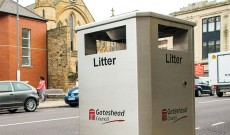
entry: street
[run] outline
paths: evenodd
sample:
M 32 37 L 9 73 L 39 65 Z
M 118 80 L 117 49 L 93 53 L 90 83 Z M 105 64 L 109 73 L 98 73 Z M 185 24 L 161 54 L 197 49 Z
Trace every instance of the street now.
M 16 113 L 11 114 L 7 112 L 0 112 L 0 135 L 42 135 L 40 134 L 47 135 L 79 135 L 79 108 L 73 108 L 66 106 L 68 107 L 36 109 L 37 112 L 27 113 L 23 110 L 19 111 Z M 196 135 L 230 135 L 230 129 L 229 127 L 230 123 L 230 107 L 227 106 L 230 104 L 230 95 L 225 95 L 221 98 L 219 98 L 215 95 L 216 96 L 208 96 L 204 95 L 203 97 L 195 97 L 196 109 Z
M 13 114 L 9 114 L 8 112 L 4 113 L 4 112 L 0 113 L 0 135 L 78 135 L 79 133 L 79 109 L 77 108 L 63 107 L 59 108 L 38 109 L 34 112 L 30 113 L 27 113 L 23 110 Z
M 230 109 L 229 105 L 230 103 L 230 95 L 224 95 L 223 97 L 219 98 L 215 95 L 216 96 L 210 96 L 196 97 L 195 101 L 196 109 L 196 135 L 229 135 L 230 133 Z

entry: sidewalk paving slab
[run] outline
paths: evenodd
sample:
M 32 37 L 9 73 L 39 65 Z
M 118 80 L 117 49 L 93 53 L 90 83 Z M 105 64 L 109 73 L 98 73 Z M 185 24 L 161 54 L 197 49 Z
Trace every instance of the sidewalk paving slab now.
M 41 99 L 39 102 L 39 106 L 36 108 L 40 109 L 45 108 L 50 108 L 63 107 L 67 107 L 68 105 L 68 103 L 67 105 L 63 99 L 48 99 L 44 102 L 41 102 Z

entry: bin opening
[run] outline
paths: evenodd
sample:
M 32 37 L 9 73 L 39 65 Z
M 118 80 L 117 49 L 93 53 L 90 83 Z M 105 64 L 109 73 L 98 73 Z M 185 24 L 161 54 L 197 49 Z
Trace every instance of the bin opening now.
M 99 31 L 91 33 L 86 34 L 85 37 L 85 55 L 89 55 L 103 53 L 111 52 L 115 51 L 124 50 L 126 49 L 126 26 L 122 26 L 120 27 L 116 27 L 116 28 Z
M 168 26 L 164 25 L 158 25 L 158 48 L 161 49 L 171 50 L 180 51 L 188 51 L 188 32 L 187 30 L 175 27 Z

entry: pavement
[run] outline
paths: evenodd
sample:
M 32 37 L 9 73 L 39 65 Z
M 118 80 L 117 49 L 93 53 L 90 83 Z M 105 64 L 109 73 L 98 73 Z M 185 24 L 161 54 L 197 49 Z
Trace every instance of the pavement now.
M 47 99 L 44 103 L 43 101 L 42 103 L 40 98 L 38 109 L 49 108 L 65 107 L 66 107 L 69 105 L 65 103 L 64 99 Z

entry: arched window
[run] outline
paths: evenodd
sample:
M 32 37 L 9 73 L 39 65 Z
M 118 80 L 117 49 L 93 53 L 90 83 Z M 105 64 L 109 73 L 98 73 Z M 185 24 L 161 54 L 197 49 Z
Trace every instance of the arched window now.
M 73 47 L 74 35 L 74 17 L 72 13 L 69 17 L 69 25 L 71 33 L 70 32 L 71 36 L 71 51 L 73 51 Z
M 62 26 L 60 22 L 59 22 L 56 27 L 56 28 L 60 28 Z
M 44 19 L 45 17 L 45 10 L 43 8 L 42 13 Z

